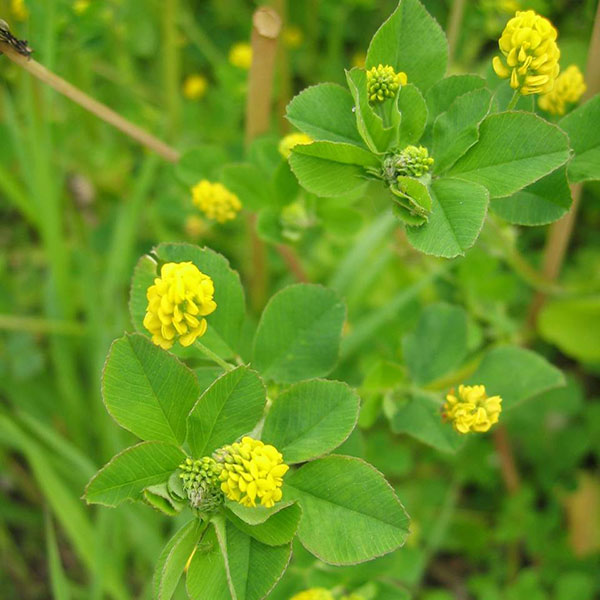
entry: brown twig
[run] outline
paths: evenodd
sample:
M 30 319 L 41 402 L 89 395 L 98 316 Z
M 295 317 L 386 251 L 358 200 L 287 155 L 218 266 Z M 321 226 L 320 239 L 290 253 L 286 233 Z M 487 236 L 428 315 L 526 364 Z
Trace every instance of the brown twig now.
M 464 13 L 465 5 L 466 4 L 465 0 L 453 0 L 450 9 L 448 17 L 447 33 L 448 45 L 448 61 L 451 66 L 457 46 Z
M 572 202 L 570 210 L 563 218 L 552 225 L 549 230 L 544 250 L 542 271 L 545 279 L 552 281 L 556 280 L 560 273 L 573 232 L 582 193 L 583 184 L 579 183 L 571 186 Z M 587 90 L 583 97 L 582 102 L 586 101 L 600 91 L 600 2 L 597 8 L 588 54 L 586 73 Z M 528 316 L 528 324 L 534 328 L 539 313 L 545 302 L 547 297 L 546 293 L 540 291 L 533 299 Z
M 493 431 L 493 439 L 496 451 L 499 458 L 503 480 L 508 491 L 512 494 L 516 492 L 520 486 L 520 478 L 512 449 L 505 426 L 499 424 Z
M 129 121 L 108 107 L 89 96 L 36 61 L 16 52 L 10 45 L 0 41 L 0 51 L 10 60 L 27 71 L 32 75 L 104 121 L 112 125 L 139 143 L 158 154 L 169 162 L 178 162 L 180 155 L 178 151 Z
M 298 282 L 304 283 L 308 283 L 309 279 L 298 257 L 292 248 L 283 244 L 275 246 L 278 252 L 285 262 L 290 271 L 294 275 Z

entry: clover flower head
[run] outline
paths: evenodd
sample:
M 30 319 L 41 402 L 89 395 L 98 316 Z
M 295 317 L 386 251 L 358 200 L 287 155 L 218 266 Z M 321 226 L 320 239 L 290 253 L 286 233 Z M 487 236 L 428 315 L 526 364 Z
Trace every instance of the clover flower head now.
M 539 97 L 538 104 L 541 109 L 555 115 L 564 115 L 568 104 L 578 102 L 581 97 L 587 89 L 585 84 L 583 75 L 576 65 L 571 65 L 565 71 L 560 74 L 556 80 L 553 88 L 550 92 Z
M 391 98 L 395 96 L 401 85 L 407 84 L 407 75 L 403 72 L 396 73 L 392 66 L 379 64 L 377 67 L 373 67 L 367 71 L 367 95 L 371 103 L 379 103 L 384 102 L 387 98 Z
M 183 93 L 184 97 L 190 100 L 199 100 L 205 95 L 208 85 L 207 78 L 200 74 L 190 74 L 185 80 L 183 84 Z
M 238 42 L 232 46 L 229 52 L 228 59 L 230 64 L 235 67 L 246 70 L 250 69 L 252 61 L 252 48 L 250 44 L 246 42 Z
M 217 306 L 213 299 L 214 287 L 212 279 L 203 273 L 192 262 L 172 263 L 162 265 L 160 275 L 147 290 L 148 303 L 143 325 L 152 335 L 153 343 L 165 349 L 171 348 L 176 338 L 182 346 L 190 346 L 195 340 L 206 332 L 207 324 L 205 317 L 213 312 Z
M 399 176 L 421 177 L 427 173 L 435 160 L 430 156 L 426 147 L 410 145 L 398 153 L 389 156 L 384 159 L 383 168 L 385 178 L 393 183 Z
M 484 385 L 478 385 L 470 386 L 460 385 L 456 395 L 453 389 L 446 397 L 446 402 L 443 407 L 443 415 L 445 420 L 451 421 L 455 430 L 463 434 L 471 432 L 486 432 L 498 421 L 501 410 L 502 397 L 498 396 L 488 397 Z
M 25 0 L 11 0 L 10 10 L 15 19 L 19 21 L 24 21 L 28 19 L 29 15 L 29 11 L 24 1 Z
M 551 91 L 559 72 L 559 64 L 560 52 L 556 42 L 557 36 L 557 31 L 549 20 L 537 14 L 532 10 L 517 11 L 514 17 L 508 21 L 499 41 L 499 47 L 503 57 L 496 56 L 493 60 L 493 69 L 500 78 L 510 78 L 510 86 L 524 95 L 533 94 L 545 94 Z
M 299 132 L 293 132 L 283 137 L 280 141 L 278 147 L 279 153 L 286 159 L 289 157 L 293 148 L 298 145 L 306 145 L 311 144 L 314 140 L 307 134 Z
M 284 28 L 282 34 L 282 38 L 285 45 L 289 48 L 294 49 L 300 47 L 302 44 L 304 39 L 304 35 L 302 31 L 298 26 L 294 25 L 289 25 Z
M 290 600 L 334 600 L 333 594 L 328 590 L 324 588 L 313 588 L 300 592 L 294 595 Z
M 269 508 L 282 498 L 282 491 L 283 477 L 289 468 L 283 461 L 281 453 L 272 445 L 266 445 L 261 441 L 246 436 L 239 442 L 226 446 L 216 451 L 213 455 L 216 461 L 222 465 L 222 470 L 220 475 L 221 483 L 221 489 L 227 498 L 248 507 L 254 507 L 258 498 L 261 505 Z
M 221 224 L 234 219 L 242 207 L 242 205 L 237 195 L 229 191 L 225 186 L 220 183 L 214 183 L 204 179 L 192 187 L 192 198 L 195 205 L 204 213 L 207 218 L 214 220 Z
M 222 468 L 213 458 L 209 457 L 194 460 L 188 457 L 179 467 L 180 472 L 179 477 L 181 478 L 183 486 L 192 507 L 206 513 L 211 512 L 218 508 L 224 502 L 224 497 L 220 487 L 220 480 L 219 478 Z

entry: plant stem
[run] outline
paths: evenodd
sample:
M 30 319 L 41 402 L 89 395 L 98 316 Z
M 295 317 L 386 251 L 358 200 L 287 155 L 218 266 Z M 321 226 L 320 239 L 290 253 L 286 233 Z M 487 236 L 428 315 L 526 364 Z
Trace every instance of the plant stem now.
M 520 93 L 519 90 L 515 90 L 511 99 L 506 109 L 508 111 L 514 109 L 520 97 Z
M 217 364 L 221 367 L 226 371 L 233 370 L 234 366 L 224 360 L 214 352 L 197 340 L 194 345 L 197 349 L 201 351 L 205 356 Z
M 160 155 L 169 162 L 178 162 L 180 155 L 178 151 L 129 121 L 105 105 L 92 98 L 65 80 L 55 74 L 36 61 L 28 58 L 18 53 L 6 43 L 0 42 L 0 51 L 9 59 L 27 71 L 32 75 L 104 121 L 115 127 L 139 143 Z
M 552 281 L 556 280 L 560 273 L 574 228 L 583 188 L 583 184 L 571 185 L 572 204 L 570 210 L 563 218 L 552 225 L 549 229 L 544 250 L 542 273 L 544 277 Z M 586 73 L 587 90 L 581 99 L 583 103 L 600 91 L 600 4 L 598 4 L 588 54 Z M 538 315 L 546 300 L 547 293 L 540 291 L 532 301 L 528 317 L 528 321 L 531 326 L 535 325 Z
M 36 334 L 51 334 L 75 336 L 80 336 L 85 334 L 85 327 L 81 324 L 77 322 L 36 317 L 10 315 L 0 314 L 0 330 L 24 331 Z
M 448 45 L 448 61 L 451 66 L 452 64 L 457 45 L 463 19 L 464 11 L 466 2 L 463 0 L 453 0 L 448 17 L 447 33 Z
M 179 92 L 180 68 L 177 23 L 179 0 L 164 0 L 160 11 L 163 28 L 163 47 L 162 51 L 163 65 L 163 77 L 165 96 L 165 104 L 167 112 L 169 137 L 173 137 L 179 128 L 180 116 L 180 96 Z

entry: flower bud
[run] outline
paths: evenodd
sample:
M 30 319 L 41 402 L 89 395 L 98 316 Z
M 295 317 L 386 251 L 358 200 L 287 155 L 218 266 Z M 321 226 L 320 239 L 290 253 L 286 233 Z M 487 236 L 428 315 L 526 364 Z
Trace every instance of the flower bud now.
M 471 432 L 486 432 L 498 421 L 501 410 L 502 397 L 498 396 L 487 397 L 484 385 L 466 386 L 461 384 L 456 395 L 452 389 L 446 398 L 446 402 L 443 407 L 443 416 L 445 420 L 451 421 L 453 426 L 456 431 L 463 434 Z
M 218 508 L 224 501 L 224 497 L 220 487 L 220 480 L 219 478 L 222 468 L 212 457 L 204 457 L 203 458 L 194 460 L 187 458 L 179 467 L 180 472 L 179 476 L 183 483 L 183 488 L 187 495 L 191 506 L 201 512 L 206 513 L 212 512 Z
M 204 213 L 207 218 L 214 220 L 221 224 L 234 219 L 242 207 L 239 198 L 220 183 L 212 183 L 205 179 L 192 187 L 192 198 L 195 205 Z
M 395 96 L 401 85 L 407 84 L 407 75 L 403 72 L 396 73 L 392 66 L 379 64 L 377 67 L 373 67 L 367 71 L 367 92 L 368 98 L 371 103 L 379 103 L 384 102 L 387 98 L 391 98 Z
M 420 146 L 414 146 L 412 145 L 405 148 L 400 152 L 389 156 L 384 159 L 383 168 L 386 180 L 392 182 L 396 181 L 399 176 L 421 177 L 427 173 L 435 160 L 429 156 L 427 148 Z

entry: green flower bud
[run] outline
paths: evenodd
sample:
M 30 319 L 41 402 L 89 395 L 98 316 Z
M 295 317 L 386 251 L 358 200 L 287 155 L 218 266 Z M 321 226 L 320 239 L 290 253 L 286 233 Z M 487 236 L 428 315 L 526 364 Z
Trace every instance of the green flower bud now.
M 378 66 L 372 68 L 367 71 L 367 95 L 371 103 L 379 103 L 383 102 L 388 98 L 393 98 L 398 91 L 401 85 L 407 84 L 407 75 L 403 72 L 396 73 L 392 66 L 379 64 Z
M 411 145 L 406 147 L 400 152 L 386 157 L 383 164 L 384 178 L 391 183 L 399 177 L 404 176 L 421 177 L 427 173 L 435 160 L 429 156 L 427 148 L 420 146 L 415 146 Z
M 182 487 L 188 498 L 191 506 L 201 512 L 207 513 L 212 512 L 218 508 L 224 501 L 224 495 L 220 488 L 220 475 L 222 468 L 215 460 L 209 457 L 202 457 L 204 458 L 194 460 L 187 458 L 179 467 L 180 470 L 179 477 L 182 482 Z

